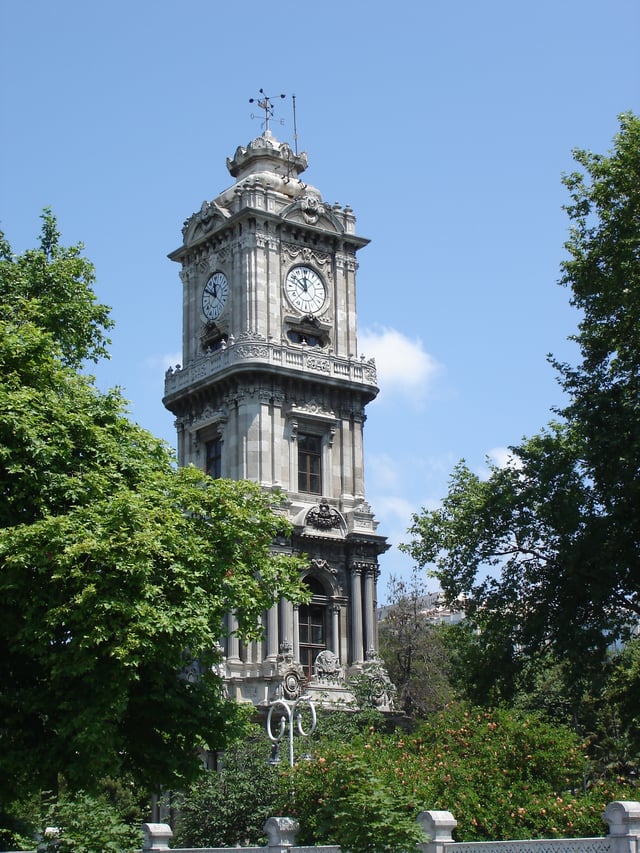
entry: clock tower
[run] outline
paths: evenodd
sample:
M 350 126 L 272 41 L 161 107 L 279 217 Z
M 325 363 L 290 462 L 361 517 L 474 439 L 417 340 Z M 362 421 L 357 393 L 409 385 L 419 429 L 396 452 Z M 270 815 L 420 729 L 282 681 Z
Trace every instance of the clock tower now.
M 274 550 L 307 555 L 308 565 L 304 578 L 312 593 L 310 604 L 294 608 L 286 599 L 264 614 L 264 640 L 244 646 L 234 634 L 234 615 L 229 615 L 224 647 L 224 676 L 230 696 L 262 706 L 278 697 L 293 698 L 303 692 L 334 705 L 350 702 L 349 678 L 358 673 L 370 678 L 377 705 L 390 708 L 390 685 L 377 658 L 376 589 L 379 556 L 388 547 L 365 497 L 363 439 L 366 406 L 378 393 L 375 364 L 357 352 L 356 253 L 369 242 L 355 233 L 355 217 L 350 207 L 325 203 L 319 191 L 299 177 L 307 167 L 307 158 L 276 138 L 267 130 L 226 161 L 234 183 L 184 222 L 182 245 L 168 256 L 181 265 L 183 292 L 183 362 L 166 374 L 164 404 L 176 417 L 179 465 L 193 464 L 215 477 L 256 480 L 264 490 L 283 493 L 286 499 L 281 509 L 294 525 L 291 540 L 274 543 Z

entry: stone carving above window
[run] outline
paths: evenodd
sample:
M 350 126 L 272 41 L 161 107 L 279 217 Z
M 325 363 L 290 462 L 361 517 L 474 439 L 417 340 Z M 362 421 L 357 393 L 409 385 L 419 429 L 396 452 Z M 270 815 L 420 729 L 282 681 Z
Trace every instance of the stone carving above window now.
M 331 277 L 331 256 L 327 253 L 306 247 L 283 243 L 283 254 L 292 261 L 304 262 L 315 265 L 321 268 L 324 275 Z
M 300 205 L 302 210 L 305 221 L 309 224 L 316 224 L 321 214 L 326 208 L 323 202 L 315 196 L 311 195 L 304 195 L 300 201 Z
M 329 650 L 324 650 L 319 653 L 316 658 L 313 667 L 313 671 L 314 681 L 319 681 L 325 683 L 331 683 L 335 684 L 344 681 L 344 672 L 337 655 L 333 652 Z
M 306 520 L 306 524 L 320 530 L 330 530 L 334 528 L 340 528 L 342 525 L 342 518 L 339 512 L 333 508 L 329 506 L 327 499 L 322 499 L 319 505 L 315 506 L 307 513 Z
M 215 225 L 225 221 L 230 215 L 230 213 L 214 201 L 204 201 L 199 211 L 190 216 L 184 223 L 182 232 L 185 239 L 191 226 L 199 225 L 205 232 L 210 231 Z
M 338 576 L 338 571 L 335 567 L 330 565 L 326 559 L 319 558 L 311 559 L 311 564 L 313 568 L 317 571 L 325 571 L 329 573 L 334 576 Z

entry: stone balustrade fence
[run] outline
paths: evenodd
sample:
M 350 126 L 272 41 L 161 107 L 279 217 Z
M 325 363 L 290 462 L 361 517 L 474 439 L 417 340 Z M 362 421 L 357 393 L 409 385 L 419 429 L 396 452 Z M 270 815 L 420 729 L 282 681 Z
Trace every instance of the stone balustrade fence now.
M 421 812 L 417 819 L 425 834 L 425 841 L 418 846 L 418 853 L 640 853 L 640 801 L 616 801 L 608 804 L 602 818 L 609 826 L 608 835 L 601 837 L 564 839 L 538 839 L 491 842 L 454 842 L 452 834 L 458 824 L 451 812 L 431 810 Z M 295 845 L 295 838 L 300 826 L 296 820 L 288 817 L 272 817 L 267 820 L 264 827 L 268 840 L 266 847 L 252 847 L 242 848 L 242 853 L 341 853 L 340 847 L 334 846 L 299 847 Z M 143 825 L 144 843 L 142 853 L 158 853 L 170 850 L 169 843 L 172 836 L 171 828 L 166 824 L 147 823 Z M 228 853 L 229 848 L 173 848 L 174 853 Z
M 425 834 L 425 841 L 419 844 L 415 853 L 640 853 L 640 801 L 614 801 L 608 805 L 602 817 L 609 827 L 607 836 L 587 838 L 538 839 L 482 842 L 454 842 L 452 834 L 458 823 L 449 811 L 430 810 L 421 812 L 417 819 Z M 229 853 L 229 849 L 237 849 L 245 853 L 341 853 L 340 847 L 331 845 L 304 847 L 295 845 L 295 838 L 300 826 L 295 819 L 284 817 L 270 817 L 264 827 L 269 842 L 263 847 L 225 848 L 170 848 L 169 844 L 173 834 L 169 824 L 147 823 L 143 825 L 144 839 L 142 853 L 160 853 L 171 850 L 175 853 Z

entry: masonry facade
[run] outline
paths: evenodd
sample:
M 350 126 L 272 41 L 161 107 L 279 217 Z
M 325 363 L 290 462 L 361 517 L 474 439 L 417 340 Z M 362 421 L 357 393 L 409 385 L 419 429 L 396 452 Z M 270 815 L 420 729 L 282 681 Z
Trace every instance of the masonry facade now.
M 356 234 L 352 209 L 324 203 L 318 190 L 300 180 L 308 159 L 266 131 L 226 161 L 235 183 L 187 219 L 183 228 L 183 244 L 168 257 L 180 264 L 183 289 L 183 365 L 166 372 L 164 404 L 176 416 L 179 464 L 192 464 L 217 477 L 256 480 L 266 491 L 281 492 L 287 497 L 283 508 L 295 530 L 290 540 L 273 543 L 276 550 L 309 556 L 304 579 L 313 594 L 310 604 L 295 608 L 284 600 L 264 614 L 264 640 L 244 646 L 234 634 L 234 617 L 230 613 L 224 650 L 224 675 L 230 696 L 264 706 L 275 698 L 294 698 L 303 692 L 336 705 L 351 699 L 347 678 L 358 671 L 370 674 L 378 706 L 389 707 L 389 685 L 377 660 L 376 589 L 379 557 L 388 547 L 365 497 L 363 435 L 366 405 L 378 394 L 375 363 L 357 354 L 356 253 L 369 242 Z

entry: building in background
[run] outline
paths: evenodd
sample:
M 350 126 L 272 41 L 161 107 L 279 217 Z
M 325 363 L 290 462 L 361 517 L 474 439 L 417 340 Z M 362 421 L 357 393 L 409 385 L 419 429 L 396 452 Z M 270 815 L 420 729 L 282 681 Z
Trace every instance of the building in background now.
M 415 601 L 415 613 L 431 624 L 457 624 L 464 619 L 464 598 L 460 598 L 456 605 L 447 605 L 441 592 L 432 592 L 419 597 Z M 383 622 L 391 612 L 398 608 L 398 604 L 388 604 L 377 608 L 377 619 L 379 623 Z

